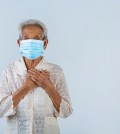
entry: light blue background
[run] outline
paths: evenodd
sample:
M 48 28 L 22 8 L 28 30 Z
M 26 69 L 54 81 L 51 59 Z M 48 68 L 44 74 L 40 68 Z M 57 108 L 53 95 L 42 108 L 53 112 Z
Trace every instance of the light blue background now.
M 42 21 L 47 25 L 48 29 L 49 43 L 48 47 L 46 51 L 46 57 L 49 61 L 60 65 L 64 70 L 67 81 L 70 94 L 74 110 L 73 114 L 69 118 L 65 119 L 59 119 L 59 123 L 61 131 L 61 134 L 120 134 L 120 36 L 120 0 L 47 0 L 19 0 L 5 1 L 0 0 L 0 72 L 9 63 L 13 62 L 20 57 L 19 52 L 18 46 L 16 42 L 18 35 L 17 27 L 19 23 L 23 20 L 31 18 L 38 19 Z M 0 118 L 0 134 L 3 134 L 3 128 L 4 120 Z

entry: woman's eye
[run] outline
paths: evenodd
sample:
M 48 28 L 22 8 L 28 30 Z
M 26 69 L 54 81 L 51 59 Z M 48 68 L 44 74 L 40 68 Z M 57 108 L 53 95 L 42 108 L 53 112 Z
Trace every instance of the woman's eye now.
M 33 38 L 37 40 L 41 39 L 37 36 L 35 37 Z
M 28 36 L 24 36 L 23 39 L 26 40 L 30 38 Z
M 26 37 L 25 40 L 30 39 Z

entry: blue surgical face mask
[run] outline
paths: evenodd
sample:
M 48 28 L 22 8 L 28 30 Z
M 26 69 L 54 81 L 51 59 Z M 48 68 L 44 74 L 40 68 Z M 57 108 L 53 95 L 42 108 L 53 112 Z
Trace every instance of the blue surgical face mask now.
M 43 50 L 44 45 L 44 41 L 40 40 L 28 39 L 29 40 L 24 40 L 20 41 L 20 54 L 25 57 L 31 60 L 37 59 L 38 57 L 43 56 L 44 52 L 44 48 Z

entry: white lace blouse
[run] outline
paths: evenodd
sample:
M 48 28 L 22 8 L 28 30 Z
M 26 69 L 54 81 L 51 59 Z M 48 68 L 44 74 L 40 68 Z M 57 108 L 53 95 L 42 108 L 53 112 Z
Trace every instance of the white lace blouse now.
M 43 58 L 40 62 L 36 67 L 36 69 L 41 70 L 46 70 L 50 72 L 51 77 L 50 77 L 56 89 L 59 93 L 62 98 L 61 104 L 60 105 L 60 109 L 59 114 L 53 105 L 52 101 L 48 95 L 45 91 L 45 90 L 40 87 L 38 87 L 30 91 L 20 102 L 16 108 L 13 108 L 13 105 L 12 94 L 18 90 L 23 84 L 26 78 L 27 71 L 23 58 L 19 59 L 21 60 L 18 60 L 12 64 L 9 65 L 5 68 L 3 72 L 2 79 L 0 82 L 0 118 L 5 117 L 6 119 L 6 125 L 5 134 L 58 134 L 60 133 L 58 124 L 57 119 L 57 117 L 61 117 L 65 118 L 69 116 L 72 112 L 72 108 L 70 99 L 63 71 L 59 66 L 48 62 Z

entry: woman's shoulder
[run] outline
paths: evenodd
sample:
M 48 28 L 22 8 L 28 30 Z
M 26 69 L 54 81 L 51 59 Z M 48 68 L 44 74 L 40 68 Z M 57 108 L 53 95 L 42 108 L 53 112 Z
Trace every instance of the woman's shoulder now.
M 48 62 L 47 63 L 47 64 L 49 67 L 51 71 L 53 71 L 61 73 L 63 72 L 63 68 L 59 65 L 54 63 Z
M 14 72 L 16 68 L 16 64 L 20 63 L 21 61 L 21 59 L 17 59 L 19 60 L 15 60 L 14 62 L 8 64 L 3 67 L 3 72 L 6 73 L 13 73 Z

